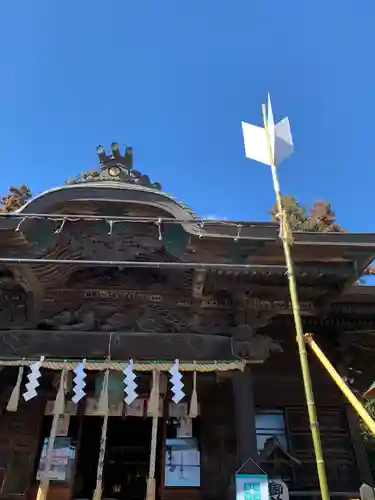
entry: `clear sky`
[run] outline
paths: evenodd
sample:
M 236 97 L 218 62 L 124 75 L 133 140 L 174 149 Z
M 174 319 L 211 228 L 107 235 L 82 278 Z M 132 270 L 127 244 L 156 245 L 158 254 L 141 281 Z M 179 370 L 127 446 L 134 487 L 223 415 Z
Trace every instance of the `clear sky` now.
M 0 84 L 1 170 L 0 193 L 4 194 L 10 184 L 28 183 L 34 194 L 63 183 L 66 179 L 97 165 L 95 149 L 100 143 L 108 147 L 114 140 L 134 147 L 134 166 L 162 184 L 164 189 L 188 204 L 199 214 L 250 220 L 266 220 L 274 199 L 269 169 L 244 158 L 240 120 L 261 124 L 261 105 L 270 90 L 276 119 L 290 116 L 296 154 L 279 169 L 283 193 L 291 193 L 306 204 L 318 199 L 330 200 L 342 225 L 352 231 L 375 231 L 371 209 L 375 181 L 373 117 L 375 113 L 374 21 L 375 17 L 374 0 L 174 0 L 1 0 L 0 50 L 2 65 Z

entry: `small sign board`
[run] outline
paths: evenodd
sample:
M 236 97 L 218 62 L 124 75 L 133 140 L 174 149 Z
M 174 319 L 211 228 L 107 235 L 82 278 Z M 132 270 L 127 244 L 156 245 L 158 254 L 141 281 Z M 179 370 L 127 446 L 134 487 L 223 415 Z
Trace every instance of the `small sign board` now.
M 269 479 L 269 494 L 270 500 L 289 500 L 289 491 L 287 485 L 280 479 Z
M 236 474 L 235 480 L 236 486 L 236 500 L 269 500 L 269 492 L 268 479 L 267 475 L 241 474 Z

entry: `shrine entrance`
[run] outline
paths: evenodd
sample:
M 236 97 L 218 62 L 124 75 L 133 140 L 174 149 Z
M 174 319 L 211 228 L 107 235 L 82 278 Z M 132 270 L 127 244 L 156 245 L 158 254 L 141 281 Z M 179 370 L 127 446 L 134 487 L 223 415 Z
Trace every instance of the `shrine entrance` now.
M 147 479 L 149 471 L 152 418 L 125 417 L 109 417 L 108 421 L 106 450 L 103 474 L 103 489 L 102 498 L 111 499 L 144 500 L 146 493 Z M 97 468 L 102 426 L 102 417 L 88 416 L 83 418 L 79 448 L 77 452 L 77 460 L 73 491 L 73 499 L 91 499 L 96 485 Z M 158 498 L 158 493 L 161 477 L 161 438 L 159 438 L 157 449 L 155 476 L 156 482 L 156 498 Z M 161 436 L 162 432 L 157 433 Z

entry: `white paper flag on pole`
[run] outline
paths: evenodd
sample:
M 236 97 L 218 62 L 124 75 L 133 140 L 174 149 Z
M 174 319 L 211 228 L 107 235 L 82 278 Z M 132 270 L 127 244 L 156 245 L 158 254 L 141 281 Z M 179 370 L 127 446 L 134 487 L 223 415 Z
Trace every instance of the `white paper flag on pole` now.
M 242 123 L 242 127 L 244 139 L 245 153 L 246 157 L 248 158 L 264 164 L 269 165 L 269 153 L 267 147 L 266 137 L 264 128 L 256 126 L 243 122 Z
M 289 119 L 286 117 L 278 123 L 276 127 L 275 142 L 275 151 L 276 155 L 275 158 L 275 162 L 276 166 L 280 165 L 284 160 L 293 154 L 293 143 L 290 125 Z
M 268 107 L 267 118 L 267 122 L 270 141 L 271 145 L 272 155 L 275 163 L 275 146 L 276 138 L 275 140 L 276 130 L 273 114 L 270 96 L 269 92 L 268 95 L 268 101 L 267 105 Z
M 291 132 L 289 119 L 285 118 L 275 125 L 270 96 L 268 93 L 268 108 L 267 119 L 268 131 L 270 139 L 272 152 L 275 165 L 277 166 L 285 159 L 293 153 L 293 142 Z M 264 128 L 242 122 L 242 127 L 244 139 L 245 153 L 246 157 L 248 158 L 270 166 L 270 157 L 267 144 L 266 132 Z

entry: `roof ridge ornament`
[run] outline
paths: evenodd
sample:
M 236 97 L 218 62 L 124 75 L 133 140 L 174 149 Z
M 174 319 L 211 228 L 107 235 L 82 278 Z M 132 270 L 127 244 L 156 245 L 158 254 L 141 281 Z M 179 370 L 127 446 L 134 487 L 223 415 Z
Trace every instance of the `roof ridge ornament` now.
M 86 172 L 80 174 L 74 179 L 67 179 L 66 184 L 70 185 L 82 183 L 106 181 L 113 181 L 138 185 L 159 190 L 163 189 L 160 183 L 151 181 L 148 175 L 143 174 L 139 171 L 133 169 L 133 148 L 129 146 L 125 146 L 125 150 L 124 154 L 121 153 L 118 142 L 111 143 L 111 152 L 107 155 L 103 146 L 99 145 L 96 149 L 100 164 L 100 169 L 92 169 Z

